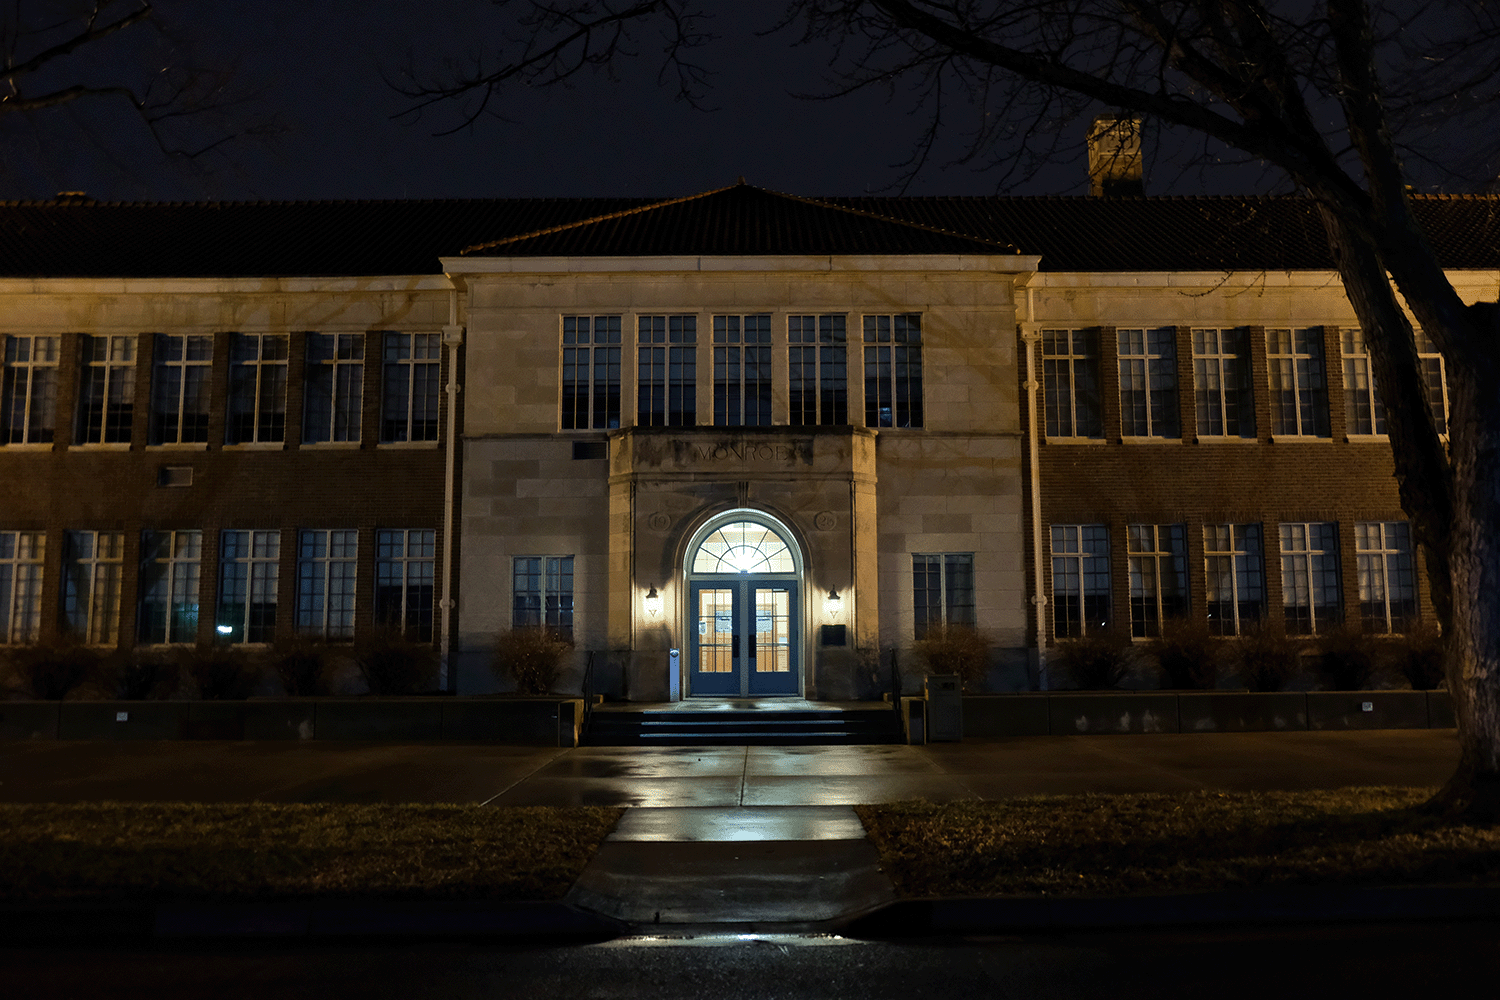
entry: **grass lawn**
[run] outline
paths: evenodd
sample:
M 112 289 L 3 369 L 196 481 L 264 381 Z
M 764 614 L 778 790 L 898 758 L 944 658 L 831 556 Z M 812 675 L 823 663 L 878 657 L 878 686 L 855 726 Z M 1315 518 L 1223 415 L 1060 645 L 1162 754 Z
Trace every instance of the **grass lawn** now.
M 915 802 L 855 807 L 900 895 L 911 897 L 1030 894 L 1063 895 L 1128 895 L 1296 884 L 1500 883 L 1500 827 L 1462 826 L 1415 812 L 1434 789 L 1379 787 L 1328 791 L 1044 796 L 993 802 L 960 802 L 943 805 Z
M 622 813 L 621 809 L 415 805 L 130 804 L 94 803 L 75 805 L 0 805 L 0 901 L 136 900 L 198 898 L 245 899 L 377 896 L 388 899 L 451 898 L 546 901 L 565 894 Z

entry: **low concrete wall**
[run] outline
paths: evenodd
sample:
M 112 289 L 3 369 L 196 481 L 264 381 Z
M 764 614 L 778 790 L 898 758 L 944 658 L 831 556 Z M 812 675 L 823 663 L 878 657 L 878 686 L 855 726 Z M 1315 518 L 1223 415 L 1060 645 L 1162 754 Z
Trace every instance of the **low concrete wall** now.
M 1177 694 L 1181 732 L 1233 732 L 1303 730 L 1308 728 L 1307 703 L 1304 692 L 1196 692 Z
M 56 739 L 58 734 L 60 702 L 0 702 L 0 740 Z
M 1148 693 L 1069 693 L 1048 696 L 1048 709 L 1052 735 L 1108 733 L 1174 733 L 1179 731 L 1177 695 L 1152 692 Z

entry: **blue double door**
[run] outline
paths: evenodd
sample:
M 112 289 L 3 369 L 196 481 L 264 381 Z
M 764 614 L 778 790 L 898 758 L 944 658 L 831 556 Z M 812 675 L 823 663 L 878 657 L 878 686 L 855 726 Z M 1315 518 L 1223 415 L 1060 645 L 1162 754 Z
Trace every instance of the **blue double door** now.
M 695 581 L 690 584 L 689 693 L 694 696 L 751 697 L 800 694 L 798 662 L 800 610 L 797 581 L 750 576 Z

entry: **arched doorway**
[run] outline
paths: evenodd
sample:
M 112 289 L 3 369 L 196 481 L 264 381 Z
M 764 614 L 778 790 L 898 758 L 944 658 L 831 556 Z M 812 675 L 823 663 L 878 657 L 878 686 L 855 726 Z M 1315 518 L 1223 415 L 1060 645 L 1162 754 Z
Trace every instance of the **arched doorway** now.
M 719 515 L 700 528 L 687 549 L 688 611 L 688 684 L 690 696 L 748 697 L 795 696 L 801 692 L 802 561 L 799 548 L 789 529 L 771 516 L 753 510 L 738 510 Z

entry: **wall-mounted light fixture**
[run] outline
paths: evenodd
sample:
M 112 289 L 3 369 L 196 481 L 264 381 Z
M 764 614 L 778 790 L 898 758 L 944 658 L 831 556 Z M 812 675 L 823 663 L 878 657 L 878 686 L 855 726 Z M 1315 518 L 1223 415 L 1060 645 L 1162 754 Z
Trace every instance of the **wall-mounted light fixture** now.
M 824 600 L 824 608 L 825 616 L 830 619 L 836 618 L 841 610 L 842 601 L 840 595 L 836 589 L 830 588 L 827 595 Z
M 662 600 L 655 587 L 652 585 L 644 599 L 644 608 L 648 616 L 655 617 L 659 615 L 662 609 Z

